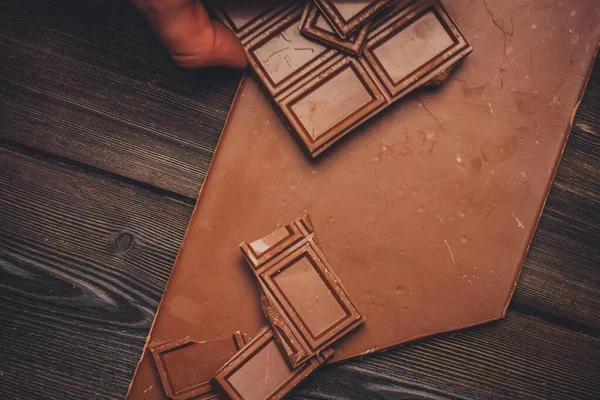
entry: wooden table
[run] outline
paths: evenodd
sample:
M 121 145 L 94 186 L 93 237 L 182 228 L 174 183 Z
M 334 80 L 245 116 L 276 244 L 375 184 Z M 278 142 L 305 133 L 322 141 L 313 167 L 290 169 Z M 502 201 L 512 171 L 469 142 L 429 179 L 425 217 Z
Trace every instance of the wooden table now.
M 240 73 L 222 70 L 186 71 L 176 68 L 135 10 L 125 2 L 92 1 L 10 0 L 0 4 L 0 399 L 61 399 L 122 398 L 126 392 L 232 100 Z M 595 68 L 506 320 L 431 339 L 321 370 L 291 397 L 301 399 L 427 399 L 600 398 L 600 377 L 600 65 Z

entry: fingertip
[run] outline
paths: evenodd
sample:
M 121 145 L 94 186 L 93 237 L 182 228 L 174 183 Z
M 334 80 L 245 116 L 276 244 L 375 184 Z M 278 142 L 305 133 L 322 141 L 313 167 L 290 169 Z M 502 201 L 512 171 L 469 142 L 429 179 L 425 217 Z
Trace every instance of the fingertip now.
M 213 52 L 214 50 L 215 59 L 220 59 L 221 65 L 232 68 L 241 69 L 246 67 L 248 63 L 247 57 L 244 49 L 240 41 L 231 30 L 218 21 L 212 21 L 213 28 L 215 36 Z

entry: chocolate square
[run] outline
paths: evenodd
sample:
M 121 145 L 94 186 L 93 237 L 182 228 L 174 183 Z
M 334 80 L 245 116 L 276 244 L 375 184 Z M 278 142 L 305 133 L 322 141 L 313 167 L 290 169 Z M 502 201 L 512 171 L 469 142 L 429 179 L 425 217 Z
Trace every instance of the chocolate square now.
M 345 38 L 351 33 L 356 30 L 368 21 L 381 12 L 393 1 L 391 0 L 354 1 L 340 0 L 314 0 L 315 4 L 320 8 L 340 37 Z
M 243 347 L 249 340 L 248 336 L 239 332 L 235 332 L 232 338 L 222 338 L 213 340 L 197 342 L 190 337 L 186 337 L 172 342 L 158 344 L 150 347 L 150 351 L 154 360 L 165 394 L 173 400 L 185 400 L 193 398 L 197 400 L 203 400 L 218 399 L 218 394 L 211 385 L 210 380 L 214 373 L 228 359 Z
M 269 327 L 265 327 L 240 351 L 233 356 L 214 376 L 213 381 L 231 400 L 278 400 L 282 398 L 317 368 L 327 361 L 333 354 L 333 350 L 326 349 L 295 368 L 290 368 L 278 347 L 273 333 Z

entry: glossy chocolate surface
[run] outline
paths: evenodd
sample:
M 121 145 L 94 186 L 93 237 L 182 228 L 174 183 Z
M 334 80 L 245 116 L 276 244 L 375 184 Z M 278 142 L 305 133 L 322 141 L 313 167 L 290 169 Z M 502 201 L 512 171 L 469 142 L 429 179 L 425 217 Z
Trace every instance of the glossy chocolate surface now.
M 240 351 L 231 358 L 216 374 L 213 381 L 221 390 L 225 394 L 232 400 L 279 400 L 284 396 L 333 355 L 332 349 L 326 349 L 295 368 L 290 368 L 286 362 L 276 343 L 273 333 L 269 327 L 265 327 Z
M 341 38 L 337 33 L 333 27 L 314 3 L 311 1 L 307 3 L 299 28 L 302 34 L 312 39 L 351 55 L 358 56 L 362 54 L 363 47 L 372 21 L 368 21 L 355 32 L 345 38 Z
M 306 157 L 279 118 L 262 89 L 252 77 L 247 77 L 239 89 L 151 332 L 148 342 L 169 342 L 189 335 L 199 340 L 229 336 L 235 330 L 253 333 L 266 325 L 255 278 L 237 248 L 241 241 L 257 238 L 295 218 L 302 210 L 309 210 L 322 249 L 366 319 L 360 328 L 333 344 L 335 362 L 421 338 L 502 318 L 511 296 L 570 129 L 573 115 L 584 89 L 600 38 L 600 13 L 596 1 L 560 2 L 549 8 L 544 0 L 524 2 L 443 2 L 475 50 L 440 88 L 412 94 L 383 112 L 315 161 Z M 128 399 L 164 399 L 149 351 L 144 351 Z
M 347 291 L 318 246 L 312 224 L 307 213 L 303 212 L 300 217 L 283 227 L 278 228 L 263 238 L 250 243 L 243 242 L 240 247 L 259 283 L 261 289 L 263 310 L 269 321 L 281 350 L 291 368 L 295 368 L 359 326 L 364 320 Z

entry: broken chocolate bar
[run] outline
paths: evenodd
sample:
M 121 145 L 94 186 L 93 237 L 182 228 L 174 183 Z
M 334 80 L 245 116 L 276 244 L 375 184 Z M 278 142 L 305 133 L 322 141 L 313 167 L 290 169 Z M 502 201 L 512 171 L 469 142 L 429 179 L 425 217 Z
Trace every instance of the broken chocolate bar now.
M 215 374 L 213 381 L 230 399 L 237 400 L 278 400 L 282 398 L 317 368 L 333 355 L 333 350 L 329 349 L 324 350 L 296 368 L 290 368 L 287 364 L 275 341 L 273 333 L 269 327 L 265 327 L 240 351 L 236 354 Z
M 312 1 L 307 3 L 300 25 L 300 30 L 302 34 L 312 39 L 334 48 L 346 53 L 357 56 L 361 54 L 371 24 L 370 20 L 354 33 L 345 38 L 341 38 L 336 32 L 332 26 L 315 4 Z
M 190 399 L 201 400 L 218 399 L 218 394 L 211 385 L 210 380 L 216 370 L 222 366 L 224 362 L 242 348 L 249 340 L 248 336 L 239 332 L 235 332 L 232 338 L 223 338 L 209 341 L 197 342 L 188 337 L 172 342 L 155 345 L 150 348 L 165 394 L 173 400 L 185 400 Z
M 317 244 L 310 219 L 304 212 L 300 217 L 284 227 L 279 228 L 263 238 L 250 243 L 242 243 L 240 247 L 258 280 L 260 286 L 263 309 L 273 329 L 277 342 L 289 365 L 294 368 L 320 352 L 361 324 L 364 320 Z
M 359 57 L 344 55 L 335 49 L 304 37 L 298 28 L 303 12 L 303 2 L 290 2 L 283 10 L 280 5 L 246 11 L 243 18 L 233 9 L 221 5 L 215 12 L 238 34 L 247 53 L 250 65 L 272 98 L 283 118 L 300 139 L 311 155 L 315 157 L 358 126 L 410 92 L 426 84 L 451 68 L 473 50 L 438 0 L 413 1 L 395 0 L 385 14 L 374 21 L 368 33 L 363 55 Z
M 386 6 L 390 4 L 393 0 L 366 0 L 358 1 L 336 0 L 314 0 L 339 35 L 344 38 L 385 9 Z

